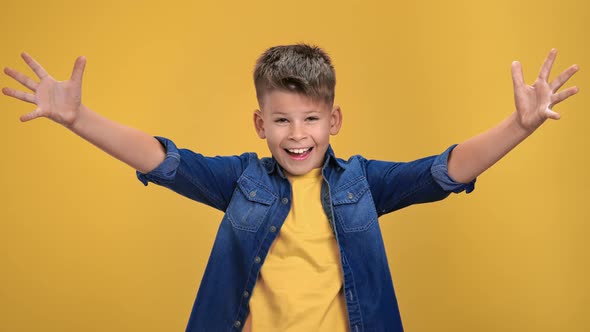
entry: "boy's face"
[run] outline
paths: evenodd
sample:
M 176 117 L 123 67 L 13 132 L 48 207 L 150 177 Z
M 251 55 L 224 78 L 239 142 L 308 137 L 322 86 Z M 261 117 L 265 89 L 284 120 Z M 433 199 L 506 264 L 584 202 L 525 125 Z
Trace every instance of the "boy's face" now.
M 337 134 L 340 130 L 342 119 L 340 108 L 336 106 L 332 108 L 324 102 L 314 101 L 308 97 L 297 93 L 275 90 L 264 95 L 261 101 L 261 110 L 256 110 L 254 114 L 254 124 L 259 137 L 266 140 L 271 153 L 285 171 L 292 175 L 304 175 L 314 168 L 318 168 L 323 165 L 324 157 L 329 144 L 329 136 Z

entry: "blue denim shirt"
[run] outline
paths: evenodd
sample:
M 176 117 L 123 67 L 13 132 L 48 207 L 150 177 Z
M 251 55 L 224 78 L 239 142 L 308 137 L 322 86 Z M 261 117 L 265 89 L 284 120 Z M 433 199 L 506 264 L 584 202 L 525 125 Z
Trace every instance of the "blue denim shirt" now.
M 165 161 L 148 174 L 137 173 L 139 179 L 146 185 L 151 182 L 164 186 L 180 194 L 225 212 L 193 307 L 186 331 L 240 331 L 249 312 L 249 301 L 257 280 L 261 267 L 291 208 L 291 186 L 277 162 L 271 158 L 259 158 L 253 153 L 227 157 L 207 157 L 185 149 L 178 149 L 171 140 L 157 137 L 168 152 Z M 436 201 L 446 197 L 452 192 L 473 191 L 475 181 L 468 184 L 457 183 L 448 176 L 447 159 L 454 145 L 441 154 L 406 163 L 400 163 L 368 160 L 360 156 L 353 156 L 347 161 L 337 158 L 329 146 L 322 171 L 324 181 L 321 193 L 322 205 L 334 232 L 339 247 L 343 277 L 343 292 L 346 302 L 350 331 L 403 331 L 402 324 L 378 220 L 379 216 L 412 204 Z

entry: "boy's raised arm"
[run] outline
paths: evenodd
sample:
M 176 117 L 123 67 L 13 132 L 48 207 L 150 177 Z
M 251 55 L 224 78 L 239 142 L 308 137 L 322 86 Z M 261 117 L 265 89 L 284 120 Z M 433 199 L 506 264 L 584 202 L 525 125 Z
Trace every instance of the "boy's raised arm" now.
M 471 181 L 500 159 L 531 134 L 548 119 L 558 120 L 561 116 L 552 110 L 553 106 L 563 101 L 578 92 L 578 88 L 574 86 L 560 92 L 556 92 L 578 71 L 578 65 L 572 65 L 551 82 L 547 81 L 557 52 L 554 48 L 547 57 L 535 82 L 529 87 L 524 81 L 521 64 L 515 60 L 512 65 L 512 74 L 516 111 L 498 125 L 458 145 L 452 152 L 448 162 L 449 176 L 458 182 L 467 183 Z
M 158 166 L 165 158 L 165 150 L 158 141 L 150 135 L 135 129 L 114 122 L 92 111 L 81 103 L 81 91 L 83 74 L 86 62 L 85 57 L 80 57 L 76 60 L 70 80 L 64 81 L 57 81 L 48 74 L 43 67 L 27 54 L 23 53 L 22 58 L 38 77 L 40 81 L 38 82 L 11 68 L 5 68 L 4 72 L 33 92 L 26 92 L 8 88 L 1 89 L 4 94 L 38 106 L 35 110 L 20 117 L 21 121 L 25 122 L 41 117 L 46 117 L 62 125 L 114 157 L 122 161 L 141 172 L 146 173 Z

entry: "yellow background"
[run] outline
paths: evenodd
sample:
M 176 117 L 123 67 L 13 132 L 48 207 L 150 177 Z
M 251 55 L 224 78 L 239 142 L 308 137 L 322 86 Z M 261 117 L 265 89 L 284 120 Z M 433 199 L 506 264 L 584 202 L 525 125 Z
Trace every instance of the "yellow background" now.
M 588 200 L 589 102 L 589 2 L 581 0 L 469 1 L 174 1 L 30 1 L 2 0 L 0 26 L 2 33 L 0 63 L 29 73 L 18 54 L 26 49 L 57 79 L 68 79 L 76 55 L 87 55 L 83 102 L 111 119 L 174 139 L 177 144 L 214 156 L 252 151 L 268 156 L 265 143 L 255 136 L 250 115 L 257 106 L 250 74 L 256 57 L 271 45 L 301 42 L 317 43 L 332 54 L 338 77 L 336 97 L 344 112 L 344 126 L 332 143 L 339 157 L 360 154 L 370 158 L 404 161 L 435 154 L 500 122 L 513 111 L 510 65 L 515 58 L 522 62 L 527 82 L 532 82 L 551 46 L 560 50 L 552 76 L 576 62 L 582 69 L 567 86 L 579 85 L 582 93 L 556 108 L 564 115 L 561 121 L 548 123 L 503 160 L 479 178 L 475 193 L 455 195 L 440 203 L 410 207 L 380 220 L 406 331 L 588 331 L 590 327 L 590 209 Z M 21 125 L 17 118 L 34 107 L 3 96 L 0 100 L 2 160 L 0 168 L 0 331 L 184 331 L 221 214 L 152 184 L 146 189 L 136 180 L 134 171 L 45 118 Z M 6 76 L 1 77 L 0 86 L 18 86 Z

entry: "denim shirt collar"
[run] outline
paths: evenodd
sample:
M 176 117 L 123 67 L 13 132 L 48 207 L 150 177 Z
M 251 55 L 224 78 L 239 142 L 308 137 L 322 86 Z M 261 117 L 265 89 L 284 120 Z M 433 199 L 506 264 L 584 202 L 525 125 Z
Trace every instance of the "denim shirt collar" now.
M 326 151 L 324 159 L 324 163 L 322 169 L 326 169 L 331 164 L 334 166 L 345 170 L 347 166 L 345 162 L 335 157 L 335 154 L 330 144 Z M 262 162 L 268 174 L 271 174 L 276 171 L 282 178 L 286 178 L 284 172 L 282 168 L 279 164 L 274 157 L 266 159 Z

